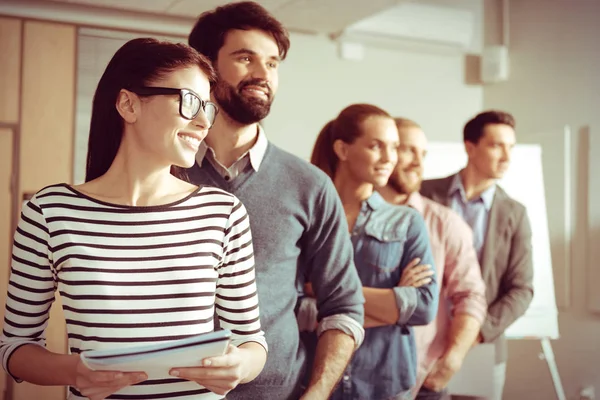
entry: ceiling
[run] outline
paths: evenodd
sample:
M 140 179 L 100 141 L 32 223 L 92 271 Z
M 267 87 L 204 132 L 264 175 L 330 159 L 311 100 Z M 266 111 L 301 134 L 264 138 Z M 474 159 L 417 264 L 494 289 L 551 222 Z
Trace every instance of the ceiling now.
M 257 0 L 292 32 L 328 35 L 341 41 L 352 41 L 375 46 L 395 48 L 403 43 L 440 45 L 463 51 L 480 52 L 484 0 Z M 118 32 L 150 33 L 164 37 L 187 37 L 191 28 L 201 13 L 232 2 L 223 0 L 0 0 L 0 15 L 46 20 L 78 25 L 82 28 L 96 28 Z
M 409 0 L 257 0 L 277 18 L 291 31 L 311 33 L 338 33 L 348 26 L 360 20 Z M 195 19 L 200 13 L 231 2 L 219 0 L 43 0 L 47 2 L 65 3 L 80 6 L 106 8 L 116 10 L 134 11 L 139 13 L 165 15 L 183 18 Z

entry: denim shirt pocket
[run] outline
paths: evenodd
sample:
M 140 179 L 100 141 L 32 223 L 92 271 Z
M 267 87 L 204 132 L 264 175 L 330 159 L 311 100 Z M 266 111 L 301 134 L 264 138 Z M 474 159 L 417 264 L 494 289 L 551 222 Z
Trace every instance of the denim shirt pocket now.
M 364 259 L 365 263 L 381 272 L 392 272 L 399 268 L 406 239 L 406 232 L 402 232 L 402 229 L 391 229 L 383 222 L 369 223 L 365 227 Z

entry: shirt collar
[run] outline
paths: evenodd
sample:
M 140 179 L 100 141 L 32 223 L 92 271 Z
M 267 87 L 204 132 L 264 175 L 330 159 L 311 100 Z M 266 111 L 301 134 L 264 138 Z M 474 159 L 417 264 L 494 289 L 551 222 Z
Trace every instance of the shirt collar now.
M 449 196 L 454 196 L 458 191 L 458 194 L 463 200 L 466 204 L 466 195 L 460 174 L 461 173 L 456 173 L 453 178 L 450 185 L 448 192 Z M 495 194 L 496 188 L 496 184 L 494 184 L 481 193 L 479 197 L 482 201 L 486 209 L 489 211 L 491 208 Z
M 268 140 L 261 125 L 257 124 L 257 139 L 255 143 L 249 151 L 243 155 L 240 159 L 246 157 L 244 156 L 249 155 L 251 165 L 256 172 L 259 168 L 265 156 L 268 145 Z M 206 141 L 201 141 L 198 151 L 196 155 L 196 160 L 199 165 L 201 165 L 208 151 L 210 150 L 214 158 L 214 150 L 207 145 Z
M 495 194 L 496 188 L 496 184 L 494 184 L 483 192 L 481 193 L 480 197 L 482 200 L 486 209 L 489 211 L 491 208 Z
M 464 189 L 460 175 L 460 173 L 456 173 L 453 178 L 451 182 L 449 187 L 448 194 L 449 196 L 453 196 L 458 191 L 460 195 L 464 198 L 466 198 Z
M 424 201 L 422 195 L 421 197 L 420 193 L 415 191 L 409 195 L 404 205 L 408 206 L 415 209 L 416 210 L 420 213 L 423 214 L 425 205 L 424 206 Z
M 268 145 L 268 141 L 263 129 L 259 123 L 258 128 L 258 135 L 257 140 L 253 147 L 249 151 L 250 161 L 255 171 L 258 171 L 261 164 L 264 159 Z
M 367 199 L 366 198 L 365 202 L 372 210 L 376 210 L 377 209 L 386 203 L 386 202 L 382 196 L 376 191 L 374 191 L 372 195 Z

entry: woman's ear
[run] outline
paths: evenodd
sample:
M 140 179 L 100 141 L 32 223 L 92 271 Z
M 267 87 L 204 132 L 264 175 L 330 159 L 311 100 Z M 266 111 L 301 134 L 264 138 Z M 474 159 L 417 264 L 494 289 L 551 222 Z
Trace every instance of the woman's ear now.
M 334 152 L 340 161 L 346 161 L 348 157 L 348 144 L 343 141 L 344 140 L 338 139 L 336 140 L 335 140 L 333 144 L 333 148 Z
M 116 102 L 116 108 L 118 112 L 126 123 L 134 123 L 137 121 L 139 110 L 139 98 L 133 93 L 125 89 L 121 89 L 118 95 Z

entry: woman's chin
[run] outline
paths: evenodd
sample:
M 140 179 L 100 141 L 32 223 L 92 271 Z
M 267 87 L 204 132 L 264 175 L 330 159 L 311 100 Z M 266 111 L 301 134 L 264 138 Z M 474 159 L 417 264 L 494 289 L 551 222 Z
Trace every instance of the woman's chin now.
M 173 167 L 174 166 L 186 169 L 191 168 L 195 163 L 195 158 L 188 160 L 180 160 L 179 162 L 173 163 Z
M 382 187 L 387 185 L 388 179 L 389 178 L 378 178 L 374 180 L 373 180 L 372 184 L 376 187 Z

